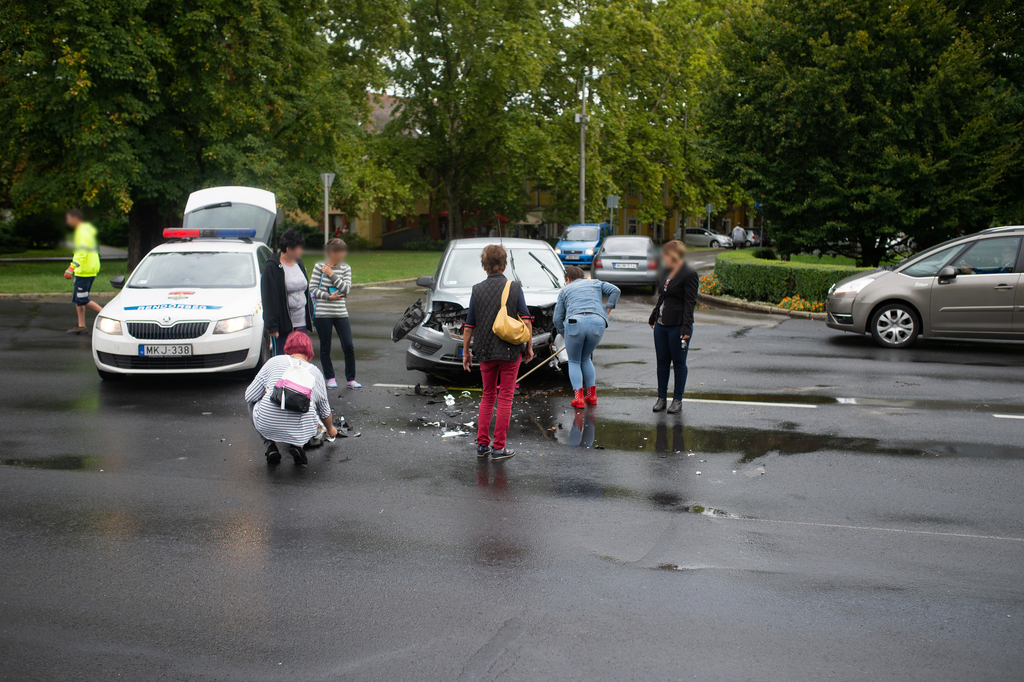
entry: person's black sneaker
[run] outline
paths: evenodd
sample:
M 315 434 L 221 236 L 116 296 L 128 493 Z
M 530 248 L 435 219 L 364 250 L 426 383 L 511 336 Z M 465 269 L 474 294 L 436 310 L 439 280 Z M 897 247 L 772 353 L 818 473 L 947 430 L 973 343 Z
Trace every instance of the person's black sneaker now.
M 666 406 L 666 399 L 658 398 L 652 409 L 652 412 L 660 412 L 665 410 Z
M 503 461 L 511 458 L 515 455 L 515 451 L 510 448 L 506 447 L 503 449 L 492 449 L 490 454 L 492 462 Z
M 491 450 L 490 446 L 482 444 L 477 444 L 476 455 L 478 459 L 486 459 L 489 454 L 490 454 Z
M 680 400 L 676 400 L 674 399 L 669 406 L 667 410 L 667 414 L 675 414 L 680 412 L 682 404 Z
M 290 449 L 290 453 L 292 456 L 295 464 L 300 465 L 308 465 L 308 460 L 303 448 L 292 446 Z
M 265 455 L 268 465 L 277 465 L 281 460 L 281 455 L 275 442 L 271 442 L 267 447 Z

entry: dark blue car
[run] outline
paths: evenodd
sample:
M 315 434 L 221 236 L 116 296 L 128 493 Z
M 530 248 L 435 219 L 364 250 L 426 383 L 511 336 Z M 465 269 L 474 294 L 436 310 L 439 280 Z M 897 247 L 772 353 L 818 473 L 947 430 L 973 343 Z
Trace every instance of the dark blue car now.
M 555 248 L 556 253 L 563 264 L 591 265 L 598 250 L 604 238 L 611 235 L 611 227 L 606 223 L 595 223 L 591 224 L 576 224 L 567 226 Z

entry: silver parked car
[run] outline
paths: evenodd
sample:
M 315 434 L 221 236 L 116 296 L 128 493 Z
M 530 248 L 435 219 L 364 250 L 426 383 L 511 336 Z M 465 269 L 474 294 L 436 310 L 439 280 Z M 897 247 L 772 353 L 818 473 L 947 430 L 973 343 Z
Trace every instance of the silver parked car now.
M 831 328 L 863 334 L 868 331 L 881 346 L 892 348 L 908 347 L 919 335 L 968 338 L 1006 339 L 1024 339 L 1024 278 L 1020 253 L 1024 234 L 1024 226 L 994 228 L 946 242 L 918 254 L 891 270 L 879 270 L 847 278 L 832 286 L 826 306 L 827 324 Z
M 734 245 L 731 237 L 703 228 L 685 228 L 684 240 L 685 244 L 695 246 L 717 248 L 730 248 Z
M 481 252 L 486 245 L 501 243 L 509 254 L 505 276 L 521 281 L 527 305 L 533 315 L 533 343 L 536 361 L 546 360 L 555 349 L 556 333 L 553 326 L 554 307 L 565 278 L 564 268 L 551 245 L 542 240 L 476 238 L 454 240 L 449 243 L 433 276 L 419 277 L 416 285 L 426 287 L 426 300 L 420 299 L 408 309 L 391 336 L 394 342 L 406 337 L 411 342 L 406 357 L 407 369 L 431 372 L 462 371 L 463 325 L 465 321 L 473 287 L 487 276 L 481 266 Z M 564 350 L 553 363 L 567 361 Z
M 595 258 L 592 267 L 592 277 L 618 285 L 653 286 L 657 284 L 659 275 L 657 249 L 650 238 L 641 236 L 613 236 L 605 239 Z

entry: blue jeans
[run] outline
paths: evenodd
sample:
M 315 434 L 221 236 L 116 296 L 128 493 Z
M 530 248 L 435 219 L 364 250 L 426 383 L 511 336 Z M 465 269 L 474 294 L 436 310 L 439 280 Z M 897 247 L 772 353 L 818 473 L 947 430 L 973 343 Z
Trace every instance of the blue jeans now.
M 276 337 L 271 337 L 271 348 L 273 356 L 278 356 L 285 355 L 285 347 L 287 338 L 280 334 Z M 292 332 L 300 331 L 304 333 L 308 334 L 308 329 L 304 326 L 303 326 L 293 328 Z
M 317 317 L 314 322 L 319 337 L 321 362 L 324 376 L 327 381 L 336 377 L 331 355 L 332 337 L 333 331 L 337 330 L 340 339 L 345 360 L 345 373 L 346 381 L 354 381 L 356 375 L 353 339 L 349 317 Z
M 603 337 L 606 326 L 604 320 L 600 315 L 592 314 L 584 315 L 569 315 L 566 320 L 564 334 L 568 359 L 570 380 L 574 390 L 594 386 L 596 382 L 596 375 L 591 356 Z
M 657 362 L 658 399 L 666 399 L 667 393 L 670 369 L 674 367 L 675 377 L 675 383 L 673 399 L 678 400 L 682 398 L 688 373 L 686 362 L 687 354 L 692 337 L 684 343 L 681 339 L 681 326 L 668 327 L 658 323 L 654 326 L 654 339 Z

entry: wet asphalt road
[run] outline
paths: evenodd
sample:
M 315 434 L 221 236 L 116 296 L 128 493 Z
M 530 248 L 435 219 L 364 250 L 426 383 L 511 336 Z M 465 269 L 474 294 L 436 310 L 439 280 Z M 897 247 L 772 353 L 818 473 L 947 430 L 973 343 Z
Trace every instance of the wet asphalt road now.
M 440 404 L 372 384 L 414 384 L 426 378 L 404 370 L 404 346 L 386 340 L 391 326 L 416 291 L 362 290 L 351 302 L 363 391 L 331 391 L 336 407 L 361 434 L 313 452 L 310 467 L 268 470 L 241 401 L 244 382 L 220 379 L 98 381 L 85 338 L 64 336 L 72 311 L 64 302 L 0 301 L 0 346 L 4 360 L 0 423 L 0 680 L 66 680 L 670 680 L 1018 680 L 1024 677 L 1024 514 L 1024 420 L 992 416 L 1024 416 L 1024 345 L 924 340 L 908 351 L 887 353 L 861 338 L 838 335 L 817 322 L 716 311 L 699 311 L 690 364 L 689 401 L 679 417 L 651 414 L 653 369 L 644 295 L 626 296 L 597 354 L 600 405 L 575 420 L 561 379 L 548 375 L 524 385 L 510 436 L 520 453 L 505 465 L 476 465 L 469 437 L 445 438 L 421 421 L 475 421 L 472 398 L 458 398 L 463 414 L 450 419 Z

